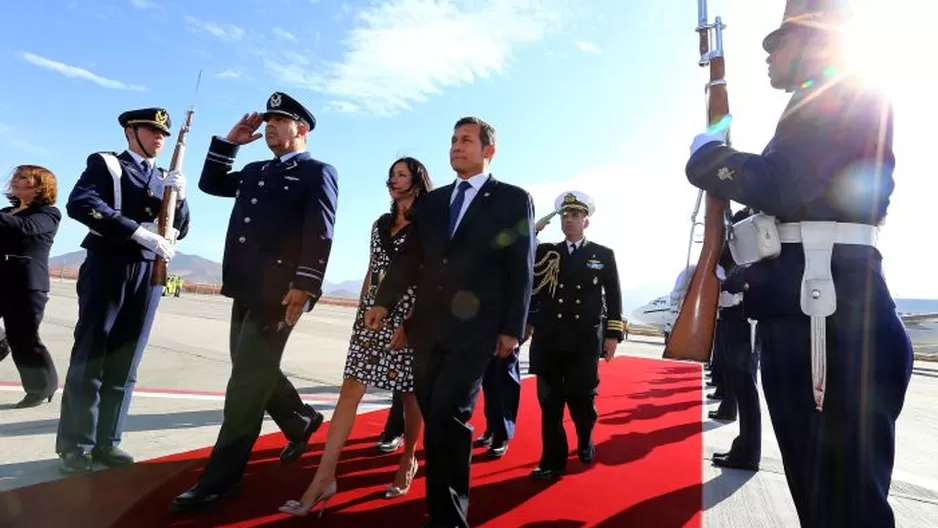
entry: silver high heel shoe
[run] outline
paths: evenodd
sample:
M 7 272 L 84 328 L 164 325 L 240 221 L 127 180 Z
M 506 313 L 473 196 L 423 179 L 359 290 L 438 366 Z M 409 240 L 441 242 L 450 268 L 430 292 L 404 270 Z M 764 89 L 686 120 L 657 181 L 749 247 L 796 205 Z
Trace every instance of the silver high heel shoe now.
M 418 471 L 419 466 L 415 459 L 410 471 L 404 487 L 398 487 L 392 483 L 386 487 L 386 491 L 385 498 L 394 498 L 403 496 L 407 494 Z
M 328 501 L 337 493 L 337 483 L 334 479 L 327 488 L 308 506 L 304 506 L 300 501 L 292 500 L 287 501 L 284 505 L 279 508 L 279 511 L 295 516 L 302 517 L 307 516 L 311 509 L 321 502 L 322 506 L 318 513 L 318 517 L 321 517 L 325 511 Z

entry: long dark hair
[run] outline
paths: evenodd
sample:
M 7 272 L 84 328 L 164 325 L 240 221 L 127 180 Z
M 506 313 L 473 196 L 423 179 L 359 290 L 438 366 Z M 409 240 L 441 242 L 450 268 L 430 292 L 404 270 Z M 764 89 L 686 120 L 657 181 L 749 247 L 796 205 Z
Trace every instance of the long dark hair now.
M 394 161 L 389 167 L 386 185 L 390 188 L 395 165 L 402 162 L 406 165 L 411 175 L 411 188 L 414 192 L 414 200 L 410 209 L 404 212 L 404 218 L 409 221 L 412 210 L 421 196 L 433 188 L 429 174 L 425 166 L 418 160 L 412 157 L 403 157 Z M 391 222 L 392 226 L 397 219 L 398 210 L 395 202 L 393 199 L 390 205 Z

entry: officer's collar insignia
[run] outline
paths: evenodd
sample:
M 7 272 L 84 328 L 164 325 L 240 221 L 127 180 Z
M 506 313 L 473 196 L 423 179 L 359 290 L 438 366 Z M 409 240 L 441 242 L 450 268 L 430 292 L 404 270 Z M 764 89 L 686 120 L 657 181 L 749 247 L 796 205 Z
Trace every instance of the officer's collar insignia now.
M 283 169 L 283 171 L 286 171 L 291 170 L 297 167 L 298 163 L 295 159 L 291 159 L 288 163 Z
M 168 116 L 165 111 L 160 110 L 156 112 L 155 117 L 154 118 L 157 124 L 163 127 L 167 127 Z
M 726 167 L 723 167 L 718 170 L 717 175 L 718 179 L 722 181 L 733 180 L 735 173 L 735 171 Z
M 279 93 L 275 93 L 270 97 L 269 102 L 269 106 L 273 108 L 277 108 L 281 105 L 282 101 L 282 97 Z

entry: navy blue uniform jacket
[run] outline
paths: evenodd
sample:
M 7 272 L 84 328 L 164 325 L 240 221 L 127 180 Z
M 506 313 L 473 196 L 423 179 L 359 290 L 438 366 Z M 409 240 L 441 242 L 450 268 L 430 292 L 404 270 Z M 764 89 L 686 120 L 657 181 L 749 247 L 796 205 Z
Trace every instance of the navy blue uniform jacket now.
M 776 217 L 782 222 L 833 221 L 878 225 L 884 220 L 894 184 L 893 113 L 891 105 L 880 93 L 866 88 L 853 77 L 814 84 L 795 93 L 778 125 L 774 136 L 761 154 L 741 153 L 721 143 L 711 143 L 703 146 L 691 157 L 686 167 L 687 178 L 695 186 Z M 781 255 L 774 259 L 761 261 L 734 273 L 734 281 L 747 285 L 744 302 L 745 313 L 750 318 L 801 314 L 800 296 L 804 262 L 803 247 L 799 244 L 783 244 Z M 865 246 L 834 245 L 832 271 L 839 307 L 863 307 L 869 294 L 881 299 L 890 299 L 881 268 L 881 255 L 877 249 Z
M 48 264 L 50 251 L 61 220 L 61 214 L 58 208 L 52 205 L 32 205 L 15 215 L 12 207 L 0 210 L 0 283 L 5 291 L 15 289 L 23 291 L 31 290 L 48 292 L 50 287 Z
M 533 203 L 529 194 L 519 187 L 498 181 L 491 175 L 470 203 L 451 240 L 448 235 L 450 201 L 454 183 L 435 189 L 422 198 L 414 208 L 410 230 L 400 252 L 393 260 L 376 294 L 375 305 L 392 310 L 411 284 L 417 283 L 418 295 L 412 317 L 404 323 L 408 342 L 417 349 L 426 350 L 436 345 L 448 351 L 495 350 L 496 335 L 503 334 L 522 339 L 531 295 L 535 247 Z
M 202 191 L 215 196 L 235 198 L 225 241 L 222 294 L 254 306 L 279 307 L 288 289 L 299 289 L 318 299 L 332 246 L 338 195 L 337 172 L 333 166 L 312 158 L 307 152 L 299 153 L 283 164 L 279 159 L 248 163 L 239 172 L 231 169 L 240 146 L 214 137 L 198 185 Z
M 162 197 L 150 192 L 147 178 L 131 156 L 126 151 L 117 156 L 123 171 L 121 179 L 122 211 L 116 211 L 113 179 L 102 157 L 95 153 L 87 157 L 86 168 L 80 176 L 69 197 L 66 207 L 68 215 L 93 231 L 86 236 L 81 245 L 85 249 L 123 259 L 129 262 L 156 259 L 156 255 L 136 242 L 131 237 L 141 223 L 156 222 L 161 207 Z M 187 200 L 177 201 L 173 227 L 180 231 L 177 240 L 183 239 L 188 234 L 190 214 Z

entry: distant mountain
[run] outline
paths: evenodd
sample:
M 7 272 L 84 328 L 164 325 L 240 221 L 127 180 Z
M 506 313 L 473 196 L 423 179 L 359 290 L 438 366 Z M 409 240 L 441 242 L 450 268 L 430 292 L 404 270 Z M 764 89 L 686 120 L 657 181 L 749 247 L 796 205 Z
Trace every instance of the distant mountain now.
M 199 283 L 220 284 L 222 279 L 222 267 L 220 263 L 196 255 L 177 252 L 168 267 L 168 273 L 181 275 L 186 283 Z M 325 282 L 323 292 L 325 296 L 352 299 L 358 299 L 362 280 L 348 280 L 337 283 Z M 85 257 L 85 250 L 81 250 L 51 257 L 49 263 L 51 274 L 56 275 L 64 268 L 77 271 Z

